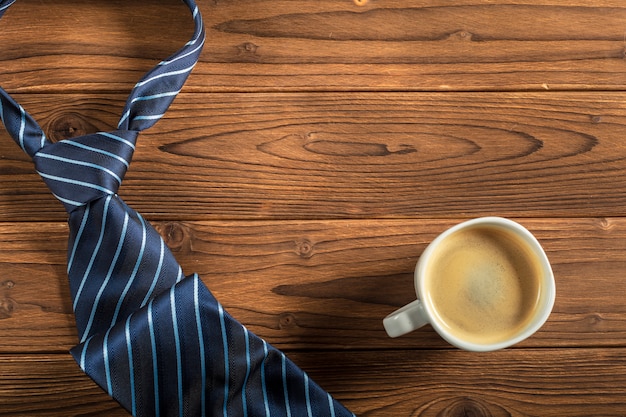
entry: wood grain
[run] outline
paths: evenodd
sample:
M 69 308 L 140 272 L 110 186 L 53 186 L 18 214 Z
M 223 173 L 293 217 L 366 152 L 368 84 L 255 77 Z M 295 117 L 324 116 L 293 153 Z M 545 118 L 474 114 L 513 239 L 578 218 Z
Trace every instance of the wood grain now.
M 209 37 L 202 58 L 186 88 L 196 91 L 286 91 L 319 90 L 329 91 L 382 90 L 498 91 L 505 90 L 621 90 L 626 81 L 624 66 L 624 23 L 626 8 L 621 0 L 570 0 L 503 3 L 489 0 L 448 2 L 444 0 L 426 2 L 408 2 L 401 0 L 370 1 L 362 8 L 350 0 L 289 1 L 255 0 L 233 2 L 200 0 L 199 5 L 205 17 Z M 53 7 L 42 7 L 36 0 L 22 0 L 7 13 L 0 32 L 0 45 L 11 45 L 0 50 L 0 77 L 3 86 L 12 92 L 125 91 L 152 65 L 183 44 L 189 33 L 188 14 L 176 0 L 161 1 L 115 0 L 86 6 L 79 0 L 58 0 Z M 26 26 L 20 22 L 38 22 Z
M 421 252 L 435 236 L 457 221 L 453 220 L 381 220 L 365 222 L 354 221 L 265 222 L 166 222 L 155 224 L 187 273 L 198 272 L 211 290 L 231 313 L 253 331 L 282 349 L 353 349 L 444 348 L 448 346 L 429 327 L 398 339 L 389 339 L 382 328 L 382 318 L 414 298 L 412 271 Z M 542 242 L 552 263 L 557 282 L 558 297 L 551 317 L 542 330 L 519 347 L 623 346 L 626 335 L 626 307 L 623 302 L 626 285 L 623 276 L 626 263 L 626 219 L 520 219 Z M 77 342 L 65 269 L 66 226 L 61 224 L 3 223 L 0 227 L 0 265 L 5 277 L 0 283 L 0 352 L 65 352 Z
M 70 355 L 0 355 L 0 416 L 24 416 L 28 415 L 39 416 L 110 416 L 114 417 L 130 415 L 114 401 L 99 387 L 83 373 Z
M 625 95 L 621 93 L 560 93 L 322 93 L 181 95 L 159 125 L 140 137 L 134 161 L 119 194 L 150 219 L 170 220 L 249 219 L 398 218 L 466 217 L 494 213 L 511 217 L 621 216 L 626 202 L 626 146 L 622 138 L 626 125 Z M 122 110 L 123 96 L 38 95 L 17 95 L 27 109 L 31 109 L 51 138 L 58 139 L 112 128 Z M 0 220 L 64 220 L 65 214 L 32 169 L 32 165 L 6 135 L 0 131 L 1 169 Z
M 153 222 L 188 273 L 197 272 L 231 314 L 286 353 L 359 417 L 439 416 L 623 416 L 626 411 L 626 278 L 626 143 L 623 138 L 626 125 L 626 6 L 622 0 L 473 0 L 413 2 L 402 0 L 197 0 L 206 22 L 207 42 L 199 64 L 164 119 L 140 137 L 135 159 L 120 191 L 126 201 Z M 189 13 L 179 0 L 58 0 L 44 8 L 39 0 L 19 0 L 0 22 L 0 82 L 41 124 L 54 141 L 115 127 L 129 90 L 145 72 L 185 43 L 191 35 Z M 66 215 L 35 173 L 31 162 L 0 128 L 0 416 L 124 416 L 128 415 L 81 371 L 66 352 L 77 340 L 65 270 L 67 232 Z M 450 348 L 429 326 L 396 340 L 386 337 L 381 318 L 414 298 L 412 272 L 420 253 L 438 233 L 461 220 L 484 215 L 502 215 L 518 220 L 536 234 L 552 262 L 557 282 L 557 299 L 551 318 L 536 335 L 509 350 L 476 355 Z
M 321 352 L 293 352 L 288 355 L 302 367 L 321 385 L 361 417 L 393 416 L 446 417 L 471 416 L 525 416 L 529 415 L 554 416 L 621 416 L 626 406 L 626 385 L 625 348 L 603 350 L 591 349 L 507 350 L 495 353 L 477 354 L 441 350 L 437 351 L 413 350 L 409 351 Z M 0 355 L 0 416 L 28 415 L 49 416 L 99 415 L 123 416 L 128 415 L 82 373 L 69 355 L 50 355 L 22 356 Z M 377 376 L 376 384 L 368 383 L 373 373 Z

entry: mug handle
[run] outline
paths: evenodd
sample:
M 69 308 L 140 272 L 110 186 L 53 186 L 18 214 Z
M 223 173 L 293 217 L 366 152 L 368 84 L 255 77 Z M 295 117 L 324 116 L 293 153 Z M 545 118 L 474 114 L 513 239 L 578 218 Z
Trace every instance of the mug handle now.
M 424 309 L 422 302 L 418 299 L 400 308 L 386 317 L 383 321 L 384 328 L 389 336 L 393 338 L 403 335 L 419 328 L 429 323 L 428 315 Z

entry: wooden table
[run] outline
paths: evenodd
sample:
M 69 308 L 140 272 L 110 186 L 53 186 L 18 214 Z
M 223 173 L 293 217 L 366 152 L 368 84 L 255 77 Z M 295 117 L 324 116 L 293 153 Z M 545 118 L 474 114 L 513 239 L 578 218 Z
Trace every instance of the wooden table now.
M 283 350 L 313 378 L 359 416 L 622 416 L 626 414 L 626 9 L 624 0 L 448 1 L 353 0 L 279 1 L 271 0 L 199 1 L 209 35 L 201 61 L 163 121 L 140 137 L 134 161 L 119 194 L 157 226 L 187 272 L 198 272 L 224 306 L 250 329 Z M 19 0 L 0 22 L 0 83 L 39 120 L 53 140 L 112 128 L 117 121 L 127 94 L 143 73 L 187 41 L 192 29 L 187 9 L 177 0 L 37 1 Z M 16 145 L 0 129 L 0 416 L 128 415 L 80 371 L 67 352 L 77 341 L 66 275 L 66 215 Z M 534 336 L 513 348 L 493 353 L 470 353 L 451 348 L 428 327 L 394 340 L 385 336 L 382 317 L 414 298 L 412 271 L 421 251 L 440 231 L 467 218 L 495 214 L 516 219 L 536 234 L 551 259 L 557 283 L 557 301 L 548 323 Z

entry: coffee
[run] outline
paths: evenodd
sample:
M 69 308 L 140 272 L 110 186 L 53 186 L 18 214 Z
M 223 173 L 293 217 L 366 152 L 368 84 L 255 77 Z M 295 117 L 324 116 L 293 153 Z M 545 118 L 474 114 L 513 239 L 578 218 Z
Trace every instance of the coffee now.
M 490 344 L 504 341 L 523 331 L 534 316 L 536 307 L 540 300 L 541 284 L 541 266 L 525 244 L 513 233 L 504 229 L 480 225 L 457 231 L 446 238 L 435 250 L 430 258 L 425 270 L 428 277 L 426 287 L 430 303 L 441 325 L 447 328 L 448 332 L 468 342 L 479 344 Z

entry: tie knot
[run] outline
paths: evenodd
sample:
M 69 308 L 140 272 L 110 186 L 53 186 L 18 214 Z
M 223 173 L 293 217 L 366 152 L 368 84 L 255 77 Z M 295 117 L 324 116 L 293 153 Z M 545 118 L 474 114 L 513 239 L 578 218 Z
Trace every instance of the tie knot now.
M 48 143 L 36 153 L 33 159 L 37 170 L 53 193 L 64 205 L 68 212 L 89 202 L 107 195 L 116 194 L 130 163 L 135 146 L 137 132 L 124 130 L 107 133 L 102 132 L 60 141 L 56 143 Z

